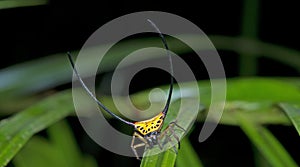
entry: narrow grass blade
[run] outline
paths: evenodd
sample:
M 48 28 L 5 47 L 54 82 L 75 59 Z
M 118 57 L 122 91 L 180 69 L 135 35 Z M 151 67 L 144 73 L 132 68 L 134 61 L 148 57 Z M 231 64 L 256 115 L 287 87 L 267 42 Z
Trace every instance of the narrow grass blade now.
M 220 36 L 218 35 L 212 35 L 210 36 L 209 36 L 212 41 L 217 49 L 219 49 L 233 51 L 240 53 L 244 53 L 248 55 L 260 57 L 265 57 L 278 61 L 296 69 L 296 70 L 300 71 L 300 56 L 299 58 L 300 53 L 299 50 L 297 50 L 278 45 L 277 45 L 270 43 L 263 42 L 259 40 L 252 39 L 239 37 Z M 286 56 L 281 56 L 284 55 Z
M 1 0 L 0 3 L 0 10 L 3 9 L 13 8 L 22 7 L 31 6 L 44 5 L 48 3 L 48 0 L 25 0 L 27 1 L 21 0 Z
M 259 4 L 259 0 L 244 0 L 243 3 L 243 9 L 241 30 L 242 32 L 241 36 L 252 39 L 258 38 L 257 37 L 259 26 L 258 27 L 259 20 Z M 258 65 L 256 56 L 252 56 L 251 54 L 244 53 L 240 55 L 239 72 L 241 76 L 249 75 L 247 76 L 255 75 L 257 72 L 257 67 Z
M 73 104 L 70 90 L 58 93 L 46 99 L 15 115 L 10 118 L 1 121 L 0 124 L 0 167 L 5 166 L 12 158 L 24 145 L 29 139 L 32 135 L 42 130 L 73 112 Z
M 272 167 L 268 161 L 267 162 L 265 158 L 260 151 L 255 147 L 253 147 L 254 161 L 255 167 Z
M 268 78 L 252 77 L 247 78 L 239 78 L 228 80 L 227 85 L 227 100 L 231 101 L 235 100 L 236 101 L 250 101 L 255 102 L 262 101 L 274 103 L 283 102 L 295 103 L 296 104 L 300 102 L 300 90 L 297 86 L 292 83 L 283 81 L 284 80 L 279 80 L 275 78 Z
M 300 136 L 300 108 L 295 105 L 293 105 L 285 103 L 282 103 L 278 105 L 284 110 L 284 111 L 287 115 L 293 124 L 297 131 Z
M 64 83 L 70 82 L 72 75 L 72 69 L 69 64 L 69 63 L 65 54 L 57 54 L 53 55 L 26 62 L 11 66 L 0 70 L 0 81 L 1 79 L 0 88 L 0 99 L 2 96 L 11 97 L 33 94 L 40 91 L 45 90 Z
M 235 125 L 233 126 L 239 125 L 239 121 L 235 116 L 236 112 L 242 114 L 245 118 L 246 116 L 248 120 L 257 124 L 266 125 L 270 124 L 277 125 L 284 125 L 288 126 L 292 124 L 291 123 L 288 117 L 277 107 L 274 104 L 270 103 L 259 102 L 237 101 L 228 101 L 226 104 L 222 117 L 220 121 L 220 124 L 231 125 Z M 200 121 L 204 121 L 205 117 L 199 114 L 198 119 Z
M 292 167 L 296 167 L 298 166 L 288 153 L 276 138 L 276 137 L 271 134 L 267 129 L 260 125 L 254 123 L 250 121 L 245 117 L 242 115 L 237 113 L 236 116 L 238 120 L 239 118 L 240 125 L 242 129 L 254 145 L 262 154 L 265 158 L 271 165 L 271 166 L 278 167 L 285 167 L 287 166 Z
M 166 151 L 158 154 L 145 157 L 143 159 L 140 166 L 143 167 L 171 167 L 175 165 L 176 157 L 177 156 L 175 152 L 172 150 L 170 149 Z M 157 151 L 154 149 L 150 150 L 149 149 L 148 154 L 150 154 L 155 153 Z

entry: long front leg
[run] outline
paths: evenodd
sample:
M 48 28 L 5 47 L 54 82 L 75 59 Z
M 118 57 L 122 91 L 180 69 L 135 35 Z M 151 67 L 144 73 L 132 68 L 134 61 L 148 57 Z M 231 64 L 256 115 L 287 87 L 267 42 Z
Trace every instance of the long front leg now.
M 181 129 L 182 131 L 186 132 L 186 130 L 175 122 L 176 121 L 172 121 L 171 123 L 170 121 L 169 127 L 171 125 L 175 126 L 174 125 Z
M 176 134 L 174 129 L 173 128 L 173 127 L 168 128 L 170 129 L 171 133 L 172 135 L 173 133 L 174 138 L 177 140 L 178 144 L 178 149 L 180 149 L 180 140 L 178 136 Z

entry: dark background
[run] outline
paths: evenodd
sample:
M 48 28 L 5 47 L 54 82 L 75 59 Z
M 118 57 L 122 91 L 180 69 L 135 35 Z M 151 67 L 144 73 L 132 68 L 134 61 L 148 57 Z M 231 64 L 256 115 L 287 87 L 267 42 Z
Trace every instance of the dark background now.
M 1 68 L 6 67 L 13 64 L 59 52 L 64 52 L 68 50 L 79 49 L 90 35 L 103 24 L 113 19 L 129 13 L 148 10 L 154 10 L 168 12 L 181 16 L 191 21 L 197 25 L 208 35 L 216 34 L 220 35 L 237 36 L 241 35 L 241 26 L 243 6 L 243 0 L 231 2 L 201 1 L 196 3 L 192 1 L 176 2 L 167 2 L 147 1 L 132 3 L 128 2 L 106 1 L 97 2 L 91 1 L 49 1 L 49 5 L 1 10 L 0 15 L 1 24 L 0 28 L 1 32 L 1 49 L 2 57 L 7 61 L 1 61 Z M 299 45 L 298 40 L 300 27 L 297 23 L 299 16 L 297 1 L 274 2 L 268 1 L 261 1 L 260 6 L 257 10 L 259 13 L 259 25 L 258 38 L 263 41 L 285 46 L 295 49 L 299 49 Z M 260 66 L 259 75 L 272 75 L 282 70 L 286 70 L 284 66 L 273 61 L 261 60 Z M 236 62 L 237 57 L 233 56 L 222 56 L 223 59 L 231 59 L 229 60 L 224 60 L 225 68 L 230 65 L 237 66 Z M 225 70 L 227 74 L 235 73 L 234 69 L 229 68 Z M 279 67 L 274 71 L 273 63 Z M 294 73 L 291 68 L 286 74 Z M 280 75 L 285 75 L 281 72 Z
M 110 1 L 59 1 L 50 0 L 48 5 L 40 6 L 0 10 L 0 19 L 1 23 L 0 28 L 1 59 L 0 68 L 4 68 L 18 63 L 46 56 L 51 54 L 65 52 L 80 49 L 84 42 L 94 31 L 107 22 L 120 16 L 134 12 L 149 10 L 169 12 L 183 17 L 191 21 L 197 25 L 208 35 L 216 35 L 237 36 L 241 35 L 241 31 L 242 13 L 244 8 L 242 0 L 236 1 L 189 1 L 168 2 L 164 1 L 143 1 L 131 2 L 125 1 L 121 2 L 109 0 Z M 254 167 L 252 153 L 253 150 L 250 143 L 246 137 L 238 127 L 224 126 L 219 126 L 212 136 L 204 143 L 197 143 L 198 136 L 202 123 L 198 123 L 190 138 L 201 159 L 206 166 L 217 166 L 221 164 L 224 166 L 244 166 L 246 161 L 249 165 Z M 294 49 L 299 50 L 299 32 L 300 28 L 299 23 L 299 4 L 295 1 L 281 1 L 277 2 L 264 0 L 259 3 L 260 7 L 257 10 L 259 17 L 258 32 L 257 37 L 262 41 L 280 45 Z M 85 133 L 81 128 L 76 118 L 69 118 L 80 146 L 85 153 L 93 154 L 97 159 L 100 165 L 109 164 L 113 166 L 123 161 L 128 165 L 128 157 L 123 157 L 109 152 L 97 146 Z M 281 63 L 267 58 L 259 58 L 256 76 L 277 76 L 281 77 L 290 76 L 298 76 L 299 74 L 296 70 Z M 269 126 L 270 130 L 274 133 L 299 164 L 299 159 L 296 154 L 300 147 L 293 144 L 299 139 L 294 129 L 281 126 Z M 220 54 L 228 77 L 234 77 L 239 76 L 239 54 L 220 50 Z M 138 90 L 154 86 L 141 76 L 139 78 L 135 79 L 136 83 Z M 140 162 L 131 157 L 130 165 L 138 165 Z M 192 66 L 197 66 L 197 64 L 193 64 L 193 60 L 188 60 Z M 106 159 L 100 158 L 103 154 L 107 155 Z M 198 79 L 206 79 L 199 76 Z M 162 81 L 167 83 L 168 80 Z

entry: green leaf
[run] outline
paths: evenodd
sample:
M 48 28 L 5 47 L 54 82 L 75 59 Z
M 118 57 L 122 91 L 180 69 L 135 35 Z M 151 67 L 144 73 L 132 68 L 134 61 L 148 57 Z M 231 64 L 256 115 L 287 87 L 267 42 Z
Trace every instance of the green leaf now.
M 258 124 L 274 124 L 287 125 L 291 125 L 290 121 L 282 111 L 277 107 L 275 105 L 261 102 L 257 102 L 237 101 L 230 101 L 232 102 L 227 102 L 221 120 L 220 119 L 220 124 L 231 125 L 235 125 L 235 126 L 239 125 L 239 120 L 235 117 L 235 113 L 237 112 L 241 114 L 246 117 L 247 117 L 247 119 Z M 204 121 L 205 117 L 201 115 L 197 117 L 199 121 Z
M 300 103 L 300 89 L 292 83 L 281 80 L 274 78 L 268 78 L 252 77 L 249 78 L 243 78 L 229 79 L 227 83 L 227 100 L 230 101 L 236 100 L 238 101 L 242 101 L 265 102 L 269 102 L 274 103 L 279 102 Z
M 32 135 L 46 128 L 50 125 L 65 117 L 73 112 L 73 104 L 71 95 L 71 91 L 65 91 L 56 94 L 44 100 L 17 114 L 12 117 L 7 119 L 1 120 L 0 125 L 0 167 L 5 166 L 14 156 L 25 144 L 29 139 Z
M 255 103 L 260 105 L 261 107 L 265 107 L 281 102 L 285 102 L 297 104 L 300 104 L 300 90 L 298 86 L 294 84 L 297 80 L 290 81 L 290 78 L 286 82 L 283 78 L 279 79 L 267 77 L 247 77 L 243 78 L 233 78 L 227 79 L 226 102 L 235 102 L 235 105 L 238 105 L 239 101 L 240 103 L 239 107 L 241 107 L 243 102 L 250 102 L 249 104 L 253 102 L 253 105 L 248 105 L 247 108 L 251 107 L 258 108 L 260 107 L 255 105 Z M 198 81 L 199 91 L 201 95 L 201 104 L 208 106 L 210 105 L 211 95 L 211 88 L 209 80 Z M 189 92 L 191 93 L 185 93 L 185 98 L 194 98 L 194 94 L 191 88 L 190 84 L 194 84 L 191 82 L 189 83 L 184 83 L 183 89 L 179 90 L 177 85 L 174 86 L 174 94 L 173 99 L 180 99 L 180 91 Z M 133 100 L 138 103 L 140 102 L 147 101 L 148 95 L 151 90 L 150 89 L 135 94 L 132 97 Z M 168 86 L 163 86 L 162 88 L 166 93 L 168 90 Z
M 300 136 L 300 108 L 298 106 L 285 103 L 282 103 L 280 104 L 279 105 L 287 115 L 293 124 L 297 131 Z
M 45 139 L 35 136 L 25 146 L 16 156 L 13 160 L 16 167 L 41 167 L 39 166 L 48 167 L 58 166 L 61 167 L 96 167 L 97 165 L 94 159 L 90 157 L 85 157 L 81 155 L 80 150 L 77 145 L 74 137 L 70 129 L 65 121 L 60 121 L 52 126 L 48 129 L 48 133 L 51 141 L 46 141 Z
M 240 126 L 245 133 L 251 141 L 255 146 L 261 153 L 270 164 L 275 167 L 285 167 L 287 166 L 292 167 L 296 167 L 298 166 L 292 158 L 276 138 L 277 137 L 273 136 L 271 132 L 262 126 L 258 124 L 256 124 L 248 120 L 247 117 L 243 116 L 242 114 L 236 113 L 237 118 L 240 122 Z
M 14 8 L 18 7 L 35 6 L 40 5 L 44 5 L 48 3 L 48 0 L 25 0 L 27 1 L 21 0 L 1 0 L 0 3 L 0 10 L 3 9 Z
M 222 117 L 220 121 L 221 124 L 234 125 L 238 125 L 238 119 L 234 115 L 233 111 L 238 112 L 242 114 L 252 121 L 261 124 L 275 124 L 290 125 L 290 122 L 286 115 L 275 105 L 279 103 L 284 102 L 291 104 L 300 104 L 300 90 L 298 85 L 294 84 L 295 80 L 291 81 L 289 78 L 286 82 L 283 78 L 279 79 L 273 78 L 249 77 L 251 78 L 235 78 L 227 79 L 227 96 L 225 108 Z M 207 81 L 198 81 L 201 95 L 201 103 L 205 106 L 210 106 L 210 96 L 211 98 L 209 82 Z M 206 117 L 204 113 L 198 116 L 198 121 L 204 121 Z M 188 90 L 188 84 L 184 89 Z
M 140 166 L 143 167 L 158 167 L 156 166 L 165 167 L 171 167 L 175 165 L 176 156 L 177 156 L 175 152 L 173 150 L 169 149 L 164 152 L 154 155 L 149 155 L 151 156 L 145 155 L 147 156 L 143 158 Z M 159 148 L 157 148 L 146 151 L 148 152 L 146 153 L 148 154 L 152 154 L 156 153 L 157 150 L 154 150 Z
M 4 82 L 0 82 L 0 91 L 1 95 L 0 97 L 4 99 L 3 96 L 13 97 L 17 96 L 34 94 L 34 93 L 51 88 L 60 84 L 66 83 L 71 81 L 72 73 L 72 69 L 65 54 L 56 54 L 53 55 L 26 62 L 22 63 L 2 69 L 1 68 L 0 75 L 0 80 Z M 55 66 L 55 68 L 52 67 Z
M 227 79 L 227 96 L 225 108 L 220 123 L 230 125 L 238 125 L 238 120 L 234 116 L 233 111 L 239 112 L 246 116 L 253 121 L 260 124 L 275 124 L 290 125 L 290 122 L 286 115 L 275 105 L 281 102 L 285 102 L 291 104 L 300 104 L 300 90 L 297 84 L 294 84 L 296 80 L 291 81 L 289 78 L 286 82 L 283 78 L 278 79 L 274 78 L 250 77 L 252 78 L 235 78 Z M 210 105 L 211 90 L 210 81 L 198 81 L 199 90 L 201 95 L 201 99 L 200 103 L 206 108 Z M 135 94 L 131 96 L 134 104 L 141 108 L 146 108 L 149 104 L 148 95 L 151 91 L 150 89 Z M 173 100 L 177 100 L 180 99 L 181 91 L 186 92 L 191 92 L 190 94 L 186 93 L 184 99 L 194 98 L 194 94 L 192 93 L 190 83 L 185 83 L 181 90 L 175 84 L 174 89 Z M 205 121 L 206 115 L 204 114 L 198 114 L 198 121 Z M 166 92 L 168 91 L 168 86 L 167 85 L 161 88 Z M 161 102 L 165 100 L 164 99 L 156 99 L 156 102 Z
M 196 152 L 189 141 L 187 137 L 186 137 L 181 140 L 181 148 L 179 150 L 177 159 L 176 163 L 176 167 L 187 167 L 185 166 L 194 167 L 203 167 L 203 166 L 199 158 L 198 157 Z

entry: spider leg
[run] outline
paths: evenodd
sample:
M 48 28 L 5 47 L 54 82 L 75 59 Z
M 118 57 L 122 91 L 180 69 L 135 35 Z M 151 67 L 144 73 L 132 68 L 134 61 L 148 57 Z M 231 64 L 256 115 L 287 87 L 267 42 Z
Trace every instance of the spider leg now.
M 175 139 L 177 140 L 178 144 L 178 149 L 180 149 L 180 140 L 178 136 L 176 134 L 173 127 L 171 127 L 169 128 Z
M 162 141 L 162 148 L 165 144 L 166 146 L 167 140 L 166 142 L 166 138 L 164 138 L 168 132 L 168 128 L 166 128 L 166 130 L 161 133 L 159 137 L 159 140 L 165 139 Z
M 137 159 L 140 160 L 140 159 L 137 153 L 136 148 L 143 147 L 143 146 L 147 146 L 148 144 L 146 140 L 140 135 L 138 133 L 134 132 L 132 139 L 131 146 L 132 150 L 134 153 Z M 136 137 L 142 141 L 142 143 L 136 144 L 135 145 L 135 141 Z
M 168 143 L 172 143 L 172 139 L 171 136 L 173 135 L 176 139 L 178 142 L 179 144 L 179 138 L 178 138 L 176 134 L 175 136 L 174 130 L 172 126 L 168 126 L 165 130 L 164 133 L 163 131 L 159 137 L 161 141 L 163 138 L 163 145 L 166 145 Z M 178 153 L 177 149 L 178 150 L 174 144 L 172 147 L 175 153 L 177 154 Z
M 169 133 L 168 135 L 169 131 L 174 137 L 178 143 L 178 149 L 180 149 L 180 140 L 178 136 L 176 134 L 174 128 L 175 126 L 182 130 L 184 132 L 186 132 L 186 130 L 175 122 L 176 121 L 172 121 L 162 134 L 161 137 L 162 135 L 162 139 L 165 135 L 169 136 L 167 138 L 166 137 L 163 143 L 164 145 L 168 142 L 166 141 L 167 139 L 168 138 L 169 143 L 171 141 L 170 138 Z M 175 149 L 174 150 L 177 154 L 177 149 Z M 173 147 L 174 149 L 174 146 Z
M 183 127 L 179 125 L 174 121 L 172 122 L 170 122 L 170 126 L 174 127 L 175 126 L 176 126 L 184 132 L 186 132 L 186 131 Z M 175 133 L 173 128 L 170 129 L 174 132 L 171 132 L 174 134 L 174 138 L 178 141 L 178 149 L 180 149 L 180 142 L 179 138 Z
M 157 143 L 161 151 L 163 148 L 163 147 L 159 141 L 159 139 Z
M 171 124 L 169 125 L 174 125 L 181 129 L 182 131 L 186 132 L 186 131 L 183 127 L 179 125 L 174 121 L 173 121 L 169 123 Z
M 178 154 L 178 150 L 174 144 L 172 147 L 175 153 Z M 168 134 L 166 138 L 169 142 L 170 144 L 172 141 L 172 139 Z

